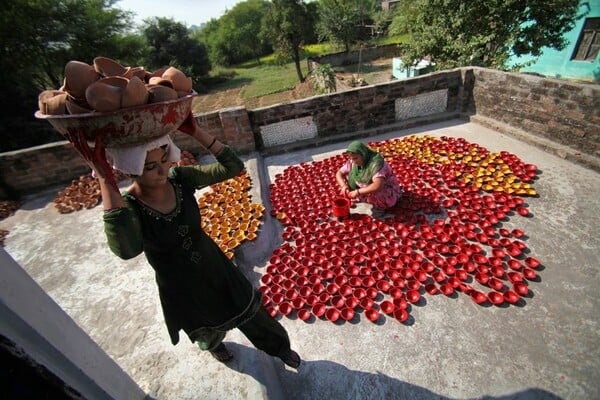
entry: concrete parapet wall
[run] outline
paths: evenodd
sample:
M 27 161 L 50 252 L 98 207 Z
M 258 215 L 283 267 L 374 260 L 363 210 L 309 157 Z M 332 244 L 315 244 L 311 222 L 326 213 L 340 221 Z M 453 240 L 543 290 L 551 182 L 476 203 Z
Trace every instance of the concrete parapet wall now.
M 599 169 L 600 133 L 600 89 L 599 85 L 575 83 L 568 81 L 474 67 L 435 72 L 423 76 L 362 87 L 346 91 L 316 96 L 283 104 L 249 110 L 244 107 L 233 107 L 196 115 L 198 124 L 241 154 L 278 148 L 294 142 L 296 147 L 304 142 L 343 140 L 349 133 L 359 137 L 361 132 L 369 132 L 402 123 L 406 126 L 426 115 L 432 118 L 475 117 L 490 124 L 495 121 L 508 133 L 520 131 L 545 140 L 544 148 L 548 147 L 547 142 L 554 142 L 583 154 L 586 165 Z M 89 171 L 82 159 L 74 152 L 68 142 L 59 142 L 22 150 L 0 154 L 0 198 L 5 193 L 28 194 L 69 181 Z M 176 133 L 173 140 L 182 148 L 197 155 L 205 150 L 186 134 Z

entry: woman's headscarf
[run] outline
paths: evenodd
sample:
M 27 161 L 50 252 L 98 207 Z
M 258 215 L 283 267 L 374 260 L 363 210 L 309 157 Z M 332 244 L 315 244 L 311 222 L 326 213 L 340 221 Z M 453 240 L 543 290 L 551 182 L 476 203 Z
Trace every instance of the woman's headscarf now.
M 371 183 L 373 176 L 380 171 L 384 164 L 384 160 L 380 153 L 370 148 L 360 141 L 354 141 L 347 147 L 347 152 L 353 153 L 362 156 L 363 162 L 362 168 L 355 164 L 354 163 L 348 177 L 348 182 L 349 186 L 352 190 L 356 189 L 356 181 L 366 184 Z
M 139 176 L 143 175 L 143 170 L 146 158 L 148 152 L 161 147 L 165 146 L 167 151 L 167 159 L 171 162 L 176 162 L 180 160 L 180 150 L 173 142 L 168 134 L 145 144 L 127 147 L 111 148 L 106 148 L 106 154 L 108 162 L 112 167 L 125 174 Z

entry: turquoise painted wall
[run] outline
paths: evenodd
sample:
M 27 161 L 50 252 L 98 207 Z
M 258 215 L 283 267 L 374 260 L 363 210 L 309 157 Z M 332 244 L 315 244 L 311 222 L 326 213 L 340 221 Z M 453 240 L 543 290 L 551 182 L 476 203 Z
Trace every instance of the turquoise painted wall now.
M 579 12 L 585 14 L 583 18 L 577 21 L 574 29 L 565 35 L 569 43 L 564 50 L 560 51 L 553 49 L 545 48 L 542 54 L 535 63 L 520 70 L 522 72 L 535 72 L 549 77 L 577 79 L 600 82 L 600 53 L 593 62 L 571 60 L 573 54 L 586 17 L 600 17 L 600 0 L 580 1 L 581 6 Z M 512 61 L 511 65 L 528 61 L 534 57 L 515 57 Z

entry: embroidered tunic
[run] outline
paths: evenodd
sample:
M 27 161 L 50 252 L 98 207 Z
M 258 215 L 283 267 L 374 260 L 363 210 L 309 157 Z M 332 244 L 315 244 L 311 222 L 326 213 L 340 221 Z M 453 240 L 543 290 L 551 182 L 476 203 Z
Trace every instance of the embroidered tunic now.
M 194 194 L 195 190 L 233 177 L 244 169 L 243 163 L 231 148 L 225 146 L 223 151 L 217 156 L 217 162 L 209 165 L 174 167 L 169 172 L 169 183 L 173 185 L 176 195 L 176 208 L 167 214 L 157 211 L 144 204 L 126 191 L 123 196 L 127 207 L 106 213 L 104 217 L 104 224 L 109 246 L 116 255 L 124 259 L 132 258 L 143 252 L 154 270 L 165 321 L 173 344 L 179 342 L 179 330 L 183 329 L 192 341 L 201 341 L 236 327 L 254 316 L 260 306 L 261 295 L 201 227 L 201 216 Z
M 359 195 L 358 200 L 366 202 L 378 208 L 385 209 L 392 207 L 396 204 L 400 196 L 400 187 L 397 179 L 388 163 L 384 162 L 382 167 L 372 178 L 383 178 L 384 180 L 382 188 L 378 191 L 374 193 L 370 193 L 366 195 Z M 349 160 L 344 163 L 340 169 L 341 173 L 345 176 L 349 174 L 352 168 L 353 164 L 352 160 Z M 367 186 L 373 182 L 364 183 L 356 181 L 356 185 L 359 189 Z

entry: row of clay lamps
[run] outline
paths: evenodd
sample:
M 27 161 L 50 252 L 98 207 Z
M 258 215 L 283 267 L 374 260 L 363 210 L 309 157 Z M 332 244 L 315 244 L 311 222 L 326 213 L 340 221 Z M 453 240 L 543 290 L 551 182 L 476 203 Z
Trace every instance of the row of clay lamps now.
M 251 180 L 248 172 L 244 172 L 235 177 L 211 186 L 211 190 L 201 195 L 198 201 L 202 218 L 202 227 L 205 231 L 219 246 L 229 259 L 233 258 L 235 249 L 246 241 L 251 241 L 257 238 L 258 233 L 265 208 L 262 204 L 252 203 L 249 191 L 251 187 Z
M 368 320 L 376 322 L 385 315 L 404 323 L 410 316 L 410 304 L 419 303 L 424 294 L 454 296 L 460 293 L 467 295 L 477 304 L 516 304 L 530 294 L 529 283 L 536 280 L 541 263 L 531 255 L 523 240 L 526 236 L 522 230 L 505 225 L 512 216 L 528 216 L 529 212 L 523 196 L 535 194 L 531 184 L 538 168 L 507 152 L 495 153 L 463 139 L 410 136 L 406 138 L 368 144 L 384 154 L 403 187 L 403 198 L 391 217 L 381 220 L 372 219 L 369 215 L 354 214 L 342 221 L 332 218 L 331 205 L 339 192 L 333 175 L 346 159 L 342 154 L 325 160 L 288 167 L 270 185 L 272 212 L 284 225 L 284 245 L 274 251 L 262 279 L 263 303 L 272 315 L 297 316 L 300 320 L 325 319 L 333 322 L 356 319 L 361 312 Z M 486 176 L 491 176 L 496 184 L 490 184 Z
M 93 208 L 99 204 L 101 199 L 99 185 L 96 179 L 89 174 L 80 176 L 80 177 L 72 181 L 70 185 L 58 192 L 53 201 L 55 208 L 62 214 L 70 213 L 76 211 Z M 193 165 L 198 163 L 190 152 L 183 150 L 181 153 L 181 159 L 176 165 Z M 127 178 L 118 171 L 114 170 L 113 172 L 117 181 L 121 181 Z

